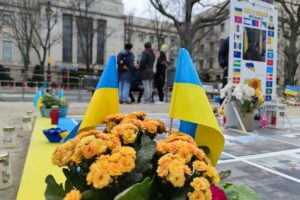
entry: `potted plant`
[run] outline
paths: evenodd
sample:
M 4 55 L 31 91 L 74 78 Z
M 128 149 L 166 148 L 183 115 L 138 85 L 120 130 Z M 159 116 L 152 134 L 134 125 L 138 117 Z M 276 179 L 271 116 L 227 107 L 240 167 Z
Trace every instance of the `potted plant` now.
M 53 95 L 46 93 L 44 97 L 42 99 L 42 104 L 40 108 L 41 114 L 44 117 L 49 117 L 50 115 L 51 106 L 59 106 L 60 113 L 60 117 L 64 117 L 67 115 L 68 109 L 68 104 L 65 98 L 60 99 L 57 97 Z
M 252 79 L 250 80 L 246 80 L 244 84 L 240 84 L 236 86 L 235 87 L 232 94 L 233 100 L 235 101 L 238 106 L 239 111 L 242 122 L 243 121 L 246 131 L 251 132 L 253 131 L 254 117 L 253 115 L 255 110 L 259 108 L 263 103 L 264 99 L 263 95 L 261 91 L 261 87 L 260 80 L 258 79 Z M 240 129 L 240 124 L 239 127 Z
M 55 200 L 92 200 L 96 199 L 107 200 L 148 200 L 152 199 L 159 200 L 194 200 L 198 199 L 209 200 L 215 199 L 224 200 L 229 199 L 260 200 L 261 198 L 253 191 L 246 187 L 241 188 L 230 183 L 219 185 L 220 180 L 229 176 L 231 172 L 219 173 L 213 165 L 203 150 L 199 148 L 192 137 L 174 130 L 168 134 L 164 123 L 158 119 L 146 118 L 145 112 L 134 112 L 127 115 L 121 114 L 109 115 L 105 120 L 105 130 L 101 132 L 95 129 L 79 133 L 76 137 L 56 148 L 52 156 L 53 164 L 61 167 L 66 179 L 65 184 L 57 183 L 52 175 L 46 176 L 47 187 L 45 193 L 45 198 Z M 157 139 L 160 134 L 166 134 L 164 139 Z

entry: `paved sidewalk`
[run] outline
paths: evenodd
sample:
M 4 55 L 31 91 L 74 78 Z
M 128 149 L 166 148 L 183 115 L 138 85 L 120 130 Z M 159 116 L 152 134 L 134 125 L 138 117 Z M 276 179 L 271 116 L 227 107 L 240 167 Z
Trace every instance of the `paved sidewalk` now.
M 242 184 L 247 184 L 262 195 L 264 199 L 270 199 L 275 200 L 279 199 L 298 200 L 300 195 L 300 128 L 299 130 L 283 129 L 263 129 L 251 135 L 243 135 L 224 130 L 226 141 L 224 152 L 218 166 L 218 170 L 232 170 L 232 177 L 227 181 L 232 181 Z M 11 200 L 15 199 L 17 193 L 31 134 L 30 132 L 23 132 L 21 129 L 21 118 L 25 115 L 27 110 L 34 110 L 32 103 L 28 102 L 24 103 L 20 102 L 0 102 L 0 128 L 9 125 L 13 125 L 16 127 L 17 145 L 14 149 L 9 149 L 11 154 L 11 161 L 13 169 L 13 175 L 14 185 L 8 189 L 0 190 L 0 199 Z M 121 112 L 127 113 L 133 111 L 137 111 L 141 110 L 152 114 L 152 116 L 160 118 L 168 124 L 169 121 L 167 113 L 169 109 L 169 104 L 158 105 L 154 104 L 133 104 L 131 105 L 121 105 Z M 300 107 L 287 107 L 287 113 L 295 127 L 300 127 Z M 87 107 L 88 103 L 71 103 L 69 115 L 82 115 Z M 178 121 L 174 121 L 174 129 L 178 125 Z M 35 110 L 35 115 L 39 115 L 39 111 Z M 152 113 L 166 113 L 157 115 Z

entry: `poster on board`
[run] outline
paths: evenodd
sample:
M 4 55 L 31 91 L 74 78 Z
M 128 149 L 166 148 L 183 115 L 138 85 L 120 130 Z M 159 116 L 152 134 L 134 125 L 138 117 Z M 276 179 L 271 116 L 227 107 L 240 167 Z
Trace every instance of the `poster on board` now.
M 257 78 L 261 80 L 262 91 L 264 94 L 266 101 L 276 100 L 276 76 L 277 54 L 277 38 L 278 14 L 273 4 L 273 0 L 231 0 L 230 5 L 230 29 L 229 62 L 229 69 L 228 82 L 234 84 L 244 83 L 245 81 L 253 78 Z

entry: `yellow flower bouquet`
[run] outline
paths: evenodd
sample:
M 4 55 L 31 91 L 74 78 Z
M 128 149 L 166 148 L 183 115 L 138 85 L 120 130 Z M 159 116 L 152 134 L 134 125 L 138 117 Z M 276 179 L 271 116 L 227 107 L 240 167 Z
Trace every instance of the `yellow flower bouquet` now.
M 109 116 L 105 119 L 105 128 L 102 132 L 98 130 L 91 130 L 81 133 L 74 138 L 59 146 L 53 153 L 52 160 L 53 164 L 63 168 L 63 172 L 66 178 L 65 186 L 57 184 L 53 176 L 49 175 L 46 179 L 47 189 L 45 194 L 47 199 L 63 199 L 67 200 L 84 199 L 95 199 L 104 200 L 121 199 L 128 200 L 140 196 L 144 199 L 212 199 L 212 194 L 210 188 L 211 184 L 218 184 L 220 180 L 219 174 L 213 166 L 203 150 L 199 149 L 192 137 L 175 130 L 168 134 L 164 123 L 157 119 L 146 118 L 146 113 L 142 112 L 134 112 L 127 115 L 121 114 L 117 114 Z

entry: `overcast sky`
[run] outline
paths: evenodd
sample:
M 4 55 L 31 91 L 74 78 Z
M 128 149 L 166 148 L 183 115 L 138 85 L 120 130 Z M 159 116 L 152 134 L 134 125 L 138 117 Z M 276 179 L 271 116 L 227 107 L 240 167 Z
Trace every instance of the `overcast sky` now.
M 134 9 L 134 15 L 136 16 L 149 18 L 149 15 L 147 14 L 148 10 L 149 0 L 123 0 L 123 1 L 125 8 L 125 14 L 129 14 L 128 13 L 133 11 Z M 201 2 L 211 2 L 218 3 L 223 1 L 225 0 L 204 0 Z
M 135 10 L 135 15 L 142 17 L 143 17 L 144 14 L 147 9 L 148 4 L 149 0 L 123 0 L 123 1 L 125 8 L 125 12 L 126 14 L 131 11 L 134 10 Z

